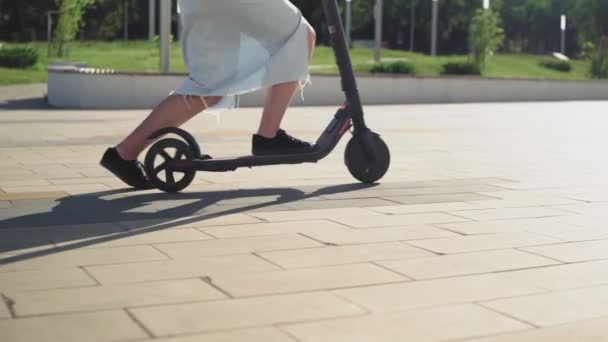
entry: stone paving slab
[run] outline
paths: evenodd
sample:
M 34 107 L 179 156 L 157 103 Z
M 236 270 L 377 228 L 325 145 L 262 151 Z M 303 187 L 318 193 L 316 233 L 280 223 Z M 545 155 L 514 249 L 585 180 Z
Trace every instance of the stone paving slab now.
M 296 268 L 335 265 L 396 259 L 401 260 L 434 255 L 433 253 L 397 242 L 388 242 L 386 243 L 373 243 L 357 245 L 331 246 L 321 248 L 317 248 L 270 252 L 259 253 L 263 258 L 285 268 Z
M 308 234 L 312 232 L 327 231 L 344 231 L 347 227 L 339 223 L 326 220 L 307 220 L 305 221 L 267 222 L 263 223 L 233 225 L 210 227 L 204 227 L 198 229 L 209 235 L 220 239 L 225 238 L 248 237 L 282 234 L 299 233 Z
M 478 209 L 488 209 L 494 207 L 491 205 L 486 205 L 482 204 L 478 205 L 478 200 L 473 203 L 465 202 L 448 202 L 424 204 L 396 205 L 372 207 L 368 209 L 386 214 L 406 214 L 427 213 L 451 211 L 471 210 Z
M 483 302 L 480 304 L 506 314 L 517 317 L 536 326 L 544 327 L 549 326 L 595 318 L 600 318 L 608 315 L 608 285 L 598 287 L 535 295 L 518 298 L 503 299 L 494 301 Z
M 11 318 L 11 315 L 7 306 L 5 302 L 3 301 L 4 302 L 0 303 L 0 320 L 4 319 L 8 319 Z
M 283 323 L 361 315 L 366 312 L 354 305 L 328 293 L 313 292 L 304 294 L 295 294 L 279 296 L 270 296 L 203 303 L 188 304 L 132 309 L 134 315 L 157 336 L 191 333 L 278 324 Z
M 219 256 L 191 259 L 143 262 L 123 264 L 91 266 L 86 267 L 87 272 L 98 281 L 103 284 L 140 282 L 175 279 L 200 278 L 211 277 L 219 273 L 259 272 L 279 269 L 278 267 L 254 255 L 248 254 L 243 254 L 239 255 Z
M 0 273 L 0 292 L 7 293 L 12 293 L 18 291 L 47 290 L 61 288 L 94 286 L 98 283 L 81 269 L 75 268 L 63 268 L 47 269 L 28 271 L 22 271 L 6 272 Z
M 269 251 L 276 250 L 282 250 L 302 248 L 308 248 L 318 246 L 322 246 L 322 244 L 312 239 L 296 234 L 282 234 L 278 235 L 211 240 L 190 242 L 172 243 L 159 244 L 155 245 L 157 249 L 172 258 L 177 259 L 222 255 L 238 254 Z
M 25 256 L 18 256 L 14 258 L 12 262 L 7 261 L 11 256 L 0 257 L 0 263 L 8 263 L 0 267 L 0 273 L 5 272 L 46 269 L 50 267 L 73 267 L 134 262 L 142 261 L 161 260 L 166 260 L 167 256 L 151 246 L 128 246 L 126 247 L 105 248 L 91 249 L 75 249 L 58 253 L 50 251 L 46 257 L 32 258 L 29 259 Z
M 15 311 L 18 316 L 25 316 L 58 313 L 62 313 L 116 309 L 126 307 L 143 306 L 223 299 L 225 295 L 200 279 L 188 279 L 157 282 L 111 285 L 29 292 L 12 292 L 8 294 L 15 303 Z
M 536 218 L 529 218 L 491 221 L 476 221 L 441 224 L 436 224 L 437 227 L 443 228 L 460 234 L 467 235 L 489 234 L 502 233 L 529 232 L 539 232 L 543 233 L 558 232 L 567 229 L 579 229 L 581 228 L 560 216 L 558 217 Z M 452 212 L 457 215 L 459 212 Z
M 335 245 L 367 244 L 372 243 L 397 241 L 420 240 L 457 236 L 456 234 L 445 230 L 426 225 L 409 225 L 400 227 L 388 227 L 357 229 L 347 229 L 332 231 L 328 231 L 308 232 L 307 236 L 326 244 Z
M 406 281 L 406 278 L 398 274 L 372 264 L 353 264 L 336 266 L 273 271 L 267 272 L 233 274 L 222 274 L 212 277 L 213 284 L 235 297 L 245 297 L 285 293 L 290 293 L 353 287 Z
M 525 331 L 496 336 L 468 340 L 472 342 L 507 342 L 511 341 L 532 342 L 574 341 L 608 341 L 608 319 L 605 318 L 588 321 L 565 324 L 547 328 L 537 329 L 532 329 Z
M 523 249 L 539 255 L 543 255 L 547 257 L 565 262 L 577 262 L 604 259 L 608 258 L 608 240 L 598 240 L 596 241 L 591 241 L 575 242 L 564 244 L 559 244 L 548 246 L 542 246 L 523 248 Z
M 170 342 L 197 342 L 201 341 L 210 342 L 240 342 L 244 341 L 253 342 L 292 342 L 296 341 L 286 334 L 275 328 L 259 328 L 257 329 L 246 329 L 229 332 L 223 332 L 194 335 L 172 338 L 164 338 L 151 340 L 149 341 Z
M 468 220 L 457 216 L 441 213 L 420 213 L 418 214 L 396 215 L 385 215 L 378 217 L 365 218 L 351 217 L 336 218 L 335 221 L 354 228 L 367 228 L 382 227 L 401 226 L 425 224 L 459 222 Z
M 282 328 L 302 341 L 380 341 L 385 342 L 401 340 L 405 336 L 417 341 L 429 341 L 450 340 L 488 334 L 494 334 L 515 331 L 529 328 L 530 326 L 499 314 L 473 305 L 456 306 L 398 313 L 380 314 L 357 318 L 290 325 Z
M 501 250 L 477 252 L 418 258 L 411 260 L 380 261 L 378 264 L 387 268 L 398 272 L 414 279 L 425 279 L 484 273 L 531 268 L 559 264 L 555 260 L 511 249 Z
M 498 220 L 533 217 L 545 217 L 567 215 L 565 212 L 555 209 L 540 207 L 533 207 L 529 208 L 507 208 L 466 211 L 459 211 L 457 215 L 467 218 L 479 221 Z
M 145 111 L 51 111 L 36 107 L 0 108 L 0 296 L 0 341 L 206 341 L 217 342 L 250 341 L 305 342 L 488 340 L 572 341 L 601 340 L 606 334 L 608 210 L 608 156 L 605 152 L 605 102 L 566 102 L 366 107 L 367 121 L 391 146 L 392 168 L 379 185 L 359 185 L 344 167 L 342 142 L 332 154 L 318 164 L 286 165 L 224 173 L 198 173 L 193 184 L 181 194 L 164 194 L 155 190 L 131 191 L 97 165 L 104 149 L 120 140 L 146 115 Z M 205 153 L 218 156 L 248 153 L 252 128 L 257 126 L 260 109 L 250 108 L 224 114 L 220 122 L 207 115 L 198 116 L 184 127 L 197 137 Z M 302 139 L 314 140 L 336 108 L 293 108 L 284 127 Z
M 553 266 L 541 268 L 535 268 L 510 272 L 506 272 L 497 274 L 508 281 L 516 281 L 523 282 L 534 285 L 536 287 L 552 291 L 558 291 L 586 287 L 590 287 L 608 284 L 608 273 L 604 272 L 608 264 L 607 260 L 568 264 L 561 264 Z
M 92 236 L 112 236 L 110 235 L 125 233 L 124 229 L 114 224 L 85 224 L 76 226 L 53 226 L 29 228 L 22 228 L 4 229 L 0 230 L 0 252 L 11 252 L 17 250 L 21 252 L 47 249 L 65 243 L 76 243 L 79 241 L 85 241 Z
M 410 242 L 412 245 L 432 251 L 436 253 L 447 254 L 461 253 L 479 251 L 520 247 L 556 244 L 563 241 L 556 239 L 541 235 L 523 232 L 525 233 L 503 233 L 487 235 L 463 236 L 457 236 L 439 239 L 433 239 L 414 241 Z
M 42 341 L 48 339 L 70 342 L 93 341 L 106 341 L 129 340 L 147 338 L 146 333 L 123 311 L 102 311 L 98 312 L 66 315 L 59 315 L 35 317 L 15 320 L 0 320 L 0 333 L 5 341 Z
M 334 293 L 374 312 L 390 312 L 466 303 L 488 300 L 506 297 L 514 297 L 546 292 L 545 290 L 517 279 L 502 278 L 497 273 L 472 276 L 399 283 L 338 290 Z

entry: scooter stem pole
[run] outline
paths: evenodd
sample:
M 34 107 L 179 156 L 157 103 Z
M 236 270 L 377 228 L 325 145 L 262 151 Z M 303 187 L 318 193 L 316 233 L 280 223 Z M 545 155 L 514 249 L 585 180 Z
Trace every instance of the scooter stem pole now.
M 353 69 L 348 47 L 346 42 L 344 30 L 338 7 L 337 0 L 322 0 L 324 13 L 331 39 L 331 43 L 334 51 L 341 78 L 342 88 L 345 94 L 347 103 L 355 129 L 355 131 L 366 129 L 361 102 Z

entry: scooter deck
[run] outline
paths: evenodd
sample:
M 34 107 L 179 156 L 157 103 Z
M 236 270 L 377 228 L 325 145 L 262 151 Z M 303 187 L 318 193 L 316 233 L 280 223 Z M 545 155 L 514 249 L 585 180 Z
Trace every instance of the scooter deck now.
M 268 156 L 247 156 L 212 159 L 179 160 L 170 162 L 168 166 L 171 169 L 177 171 L 187 171 L 192 170 L 212 172 L 218 172 L 233 171 L 239 168 L 248 167 L 268 166 L 272 165 L 289 164 L 316 163 L 321 159 L 319 152 L 304 154 L 270 155 Z

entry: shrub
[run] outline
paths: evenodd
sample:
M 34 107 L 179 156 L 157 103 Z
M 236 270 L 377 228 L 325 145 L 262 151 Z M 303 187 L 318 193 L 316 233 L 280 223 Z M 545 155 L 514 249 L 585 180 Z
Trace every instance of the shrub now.
M 595 45 L 591 42 L 587 41 L 582 43 L 581 48 L 581 52 L 579 56 L 580 59 L 589 60 L 593 58 L 595 50 Z
M 468 62 L 450 62 L 443 65 L 441 74 L 446 75 L 481 75 L 481 71 L 475 64 Z
M 415 67 L 411 63 L 402 61 L 397 62 L 387 63 L 377 63 L 371 67 L 370 72 L 375 73 L 382 73 L 403 74 L 415 74 Z
M 34 48 L 28 47 L 13 47 L 11 48 L 0 48 L 0 66 L 11 68 L 19 68 L 23 69 L 28 68 L 33 66 L 37 63 L 38 59 L 38 52 Z
M 544 60 L 539 63 L 539 64 L 544 67 L 549 69 L 556 70 L 562 72 L 570 72 L 572 68 L 571 64 L 567 61 L 557 60 Z

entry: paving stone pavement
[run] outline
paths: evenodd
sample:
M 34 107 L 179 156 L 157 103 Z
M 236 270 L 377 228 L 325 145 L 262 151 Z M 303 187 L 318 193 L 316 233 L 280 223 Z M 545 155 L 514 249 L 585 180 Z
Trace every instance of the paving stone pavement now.
M 147 114 L 143 111 L 73 111 L 49 109 L 24 94 L 29 88 L 0 96 L 0 243 L 0 341 L 116 341 L 307 342 L 332 341 L 608 341 L 608 156 L 605 152 L 608 102 L 585 102 L 383 106 L 366 107 L 368 124 L 383 135 L 392 150 L 392 168 L 379 185 L 367 186 L 355 183 L 343 164 L 344 141 L 333 154 L 316 165 L 280 166 L 226 173 L 199 173 L 193 185 L 181 194 L 169 195 L 154 190 L 133 192 L 96 164 L 105 148 L 117 142 Z M 186 126 L 200 141 L 205 152 L 215 156 L 246 154 L 261 110 L 252 108 L 224 114 L 219 121 L 202 114 Z M 336 108 L 304 107 L 291 109 L 284 126 L 296 136 L 313 140 Z

